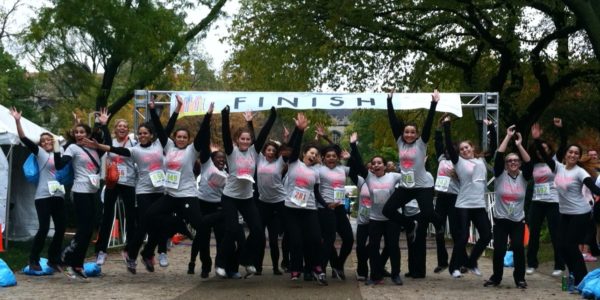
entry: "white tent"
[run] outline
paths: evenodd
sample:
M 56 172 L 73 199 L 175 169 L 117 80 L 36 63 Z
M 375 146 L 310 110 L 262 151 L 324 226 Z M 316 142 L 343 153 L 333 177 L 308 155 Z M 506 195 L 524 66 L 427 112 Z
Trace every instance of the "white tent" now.
M 0 209 L 6 207 L 0 213 L 0 222 L 2 222 L 3 229 L 7 226 L 8 230 L 5 231 L 5 241 L 9 239 L 14 240 L 27 240 L 32 238 L 38 230 L 38 223 L 34 201 L 35 189 L 35 185 L 25 180 L 22 171 L 22 166 L 27 157 L 30 153 L 28 149 L 21 144 L 16 128 L 14 119 L 10 114 L 9 109 L 0 104 L 0 142 L 3 152 L 1 156 L 5 156 L 9 159 L 2 162 L 0 159 Z M 22 118 L 21 122 L 24 131 L 28 138 L 35 142 L 39 140 L 40 134 L 49 131 L 24 118 Z M 6 196 L 3 198 L 3 191 Z

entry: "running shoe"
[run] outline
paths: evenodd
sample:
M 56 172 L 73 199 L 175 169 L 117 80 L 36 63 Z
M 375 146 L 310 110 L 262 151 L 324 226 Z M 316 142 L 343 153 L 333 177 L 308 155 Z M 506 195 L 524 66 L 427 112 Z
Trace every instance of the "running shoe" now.
M 461 278 L 462 276 L 462 272 L 459 270 L 454 270 L 451 275 L 454 278 Z
M 482 274 L 480 270 L 476 267 L 472 268 L 469 268 L 469 272 L 477 276 L 482 276 Z
M 526 281 L 520 281 L 516 283 L 516 287 L 520 289 L 526 289 L 527 287 L 528 286 Z
M 64 269 L 63 273 L 67 278 L 72 279 L 77 279 L 77 276 L 74 271 L 72 267 L 69 266 Z
M 400 275 L 396 275 L 391 278 L 392 282 L 396 285 L 403 285 L 403 282 Z
M 135 274 L 136 274 L 136 269 L 137 263 L 135 259 L 130 259 L 127 252 L 123 250 L 122 255 L 122 256 L 126 264 L 127 269 L 130 273 Z
M 440 273 L 449 267 L 447 266 L 449 265 L 446 265 L 442 266 L 438 266 L 434 269 L 434 273 Z
M 224 278 L 227 276 L 225 269 L 218 267 L 216 267 L 216 273 L 219 277 Z
M 195 262 L 190 262 L 188 265 L 188 269 L 187 274 L 195 274 Z
M 166 253 L 159 253 L 159 258 L 158 256 L 159 264 L 162 267 L 167 267 L 169 264 L 168 257 Z
M 102 265 L 105 263 L 107 257 L 107 253 L 103 252 L 104 251 L 99 251 L 96 258 L 96 264 L 101 266 Z
M 418 225 L 419 225 L 417 220 L 414 220 L 414 225 L 412 229 L 413 230 L 407 231 L 407 239 L 412 243 L 414 243 L 415 242 Z
M 319 285 L 323 286 L 327 286 L 328 284 L 326 279 L 326 275 L 325 273 L 321 271 L 315 270 L 312 274 L 315 279 Z
M 83 279 L 88 279 L 88 277 L 85 273 L 85 271 L 83 267 L 75 267 L 73 268 L 72 269 L 74 273 L 75 273 L 78 278 Z
M 145 267 L 148 272 L 153 272 L 155 271 L 154 264 L 154 257 L 146 258 L 142 257 L 142 263 Z
M 537 268 L 533 268 L 531 267 L 526 269 L 526 273 L 527 275 L 531 275 L 535 273 L 536 269 Z
M 246 271 L 246 275 L 243 277 L 246 279 L 251 277 L 256 274 L 257 270 L 256 269 L 253 265 L 246 265 L 248 266 L 244 266 Z
M 291 280 L 294 281 L 298 281 L 300 276 L 300 273 L 298 272 L 291 272 Z
M 557 269 L 553 271 L 551 275 L 555 277 L 560 277 L 562 275 L 563 271 L 564 270 Z
M 200 277 L 204 279 L 205 279 L 209 277 L 209 273 L 211 272 L 207 271 L 202 271 Z
M 485 281 L 483 285 L 484 287 L 488 287 L 491 286 L 495 287 L 499 286 L 500 282 L 495 281 L 490 279 L 489 279 Z
M 346 280 L 346 275 L 345 277 L 344 271 L 345 270 L 341 269 L 332 268 L 332 277 L 335 278 L 342 280 Z

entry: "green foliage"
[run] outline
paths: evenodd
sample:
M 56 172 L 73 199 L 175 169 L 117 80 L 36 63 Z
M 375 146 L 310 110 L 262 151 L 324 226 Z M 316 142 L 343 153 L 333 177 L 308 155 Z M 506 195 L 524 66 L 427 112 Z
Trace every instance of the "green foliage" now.
M 27 75 L 25 70 L 19 66 L 15 60 L 10 54 L 6 53 L 2 47 L 0 47 L 0 104 L 1 104 L 7 107 L 15 106 L 18 110 L 22 110 L 25 116 L 35 122 L 40 120 L 36 117 L 30 105 L 24 100 L 26 100 L 33 95 L 33 82 Z

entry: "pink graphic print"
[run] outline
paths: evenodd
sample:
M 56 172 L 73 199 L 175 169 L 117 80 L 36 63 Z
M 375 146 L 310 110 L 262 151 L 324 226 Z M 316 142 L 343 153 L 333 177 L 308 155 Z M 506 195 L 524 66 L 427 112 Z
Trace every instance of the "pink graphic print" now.
M 405 149 L 400 149 L 399 152 L 400 164 L 403 169 L 412 169 L 415 163 L 415 158 L 417 149 L 413 147 Z
M 182 162 L 185 151 L 171 151 L 167 154 L 166 159 L 167 161 L 166 166 L 168 170 L 176 170 L 174 171 L 180 170 L 182 166 L 181 162 Z

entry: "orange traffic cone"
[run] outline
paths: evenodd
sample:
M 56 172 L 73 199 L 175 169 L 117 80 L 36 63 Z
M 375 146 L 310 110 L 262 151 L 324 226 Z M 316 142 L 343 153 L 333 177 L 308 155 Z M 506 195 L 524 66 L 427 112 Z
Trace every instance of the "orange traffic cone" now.
M 0 222 L 0 252 L 4 252 L 5 251 L 4 249 L 4 245 L 2 229 L 2 225 Z
M 117 219 L 114 220 L 112 231 L 111 234 L 111 239 L 120 239 L 120 229 L 119 220 Z

